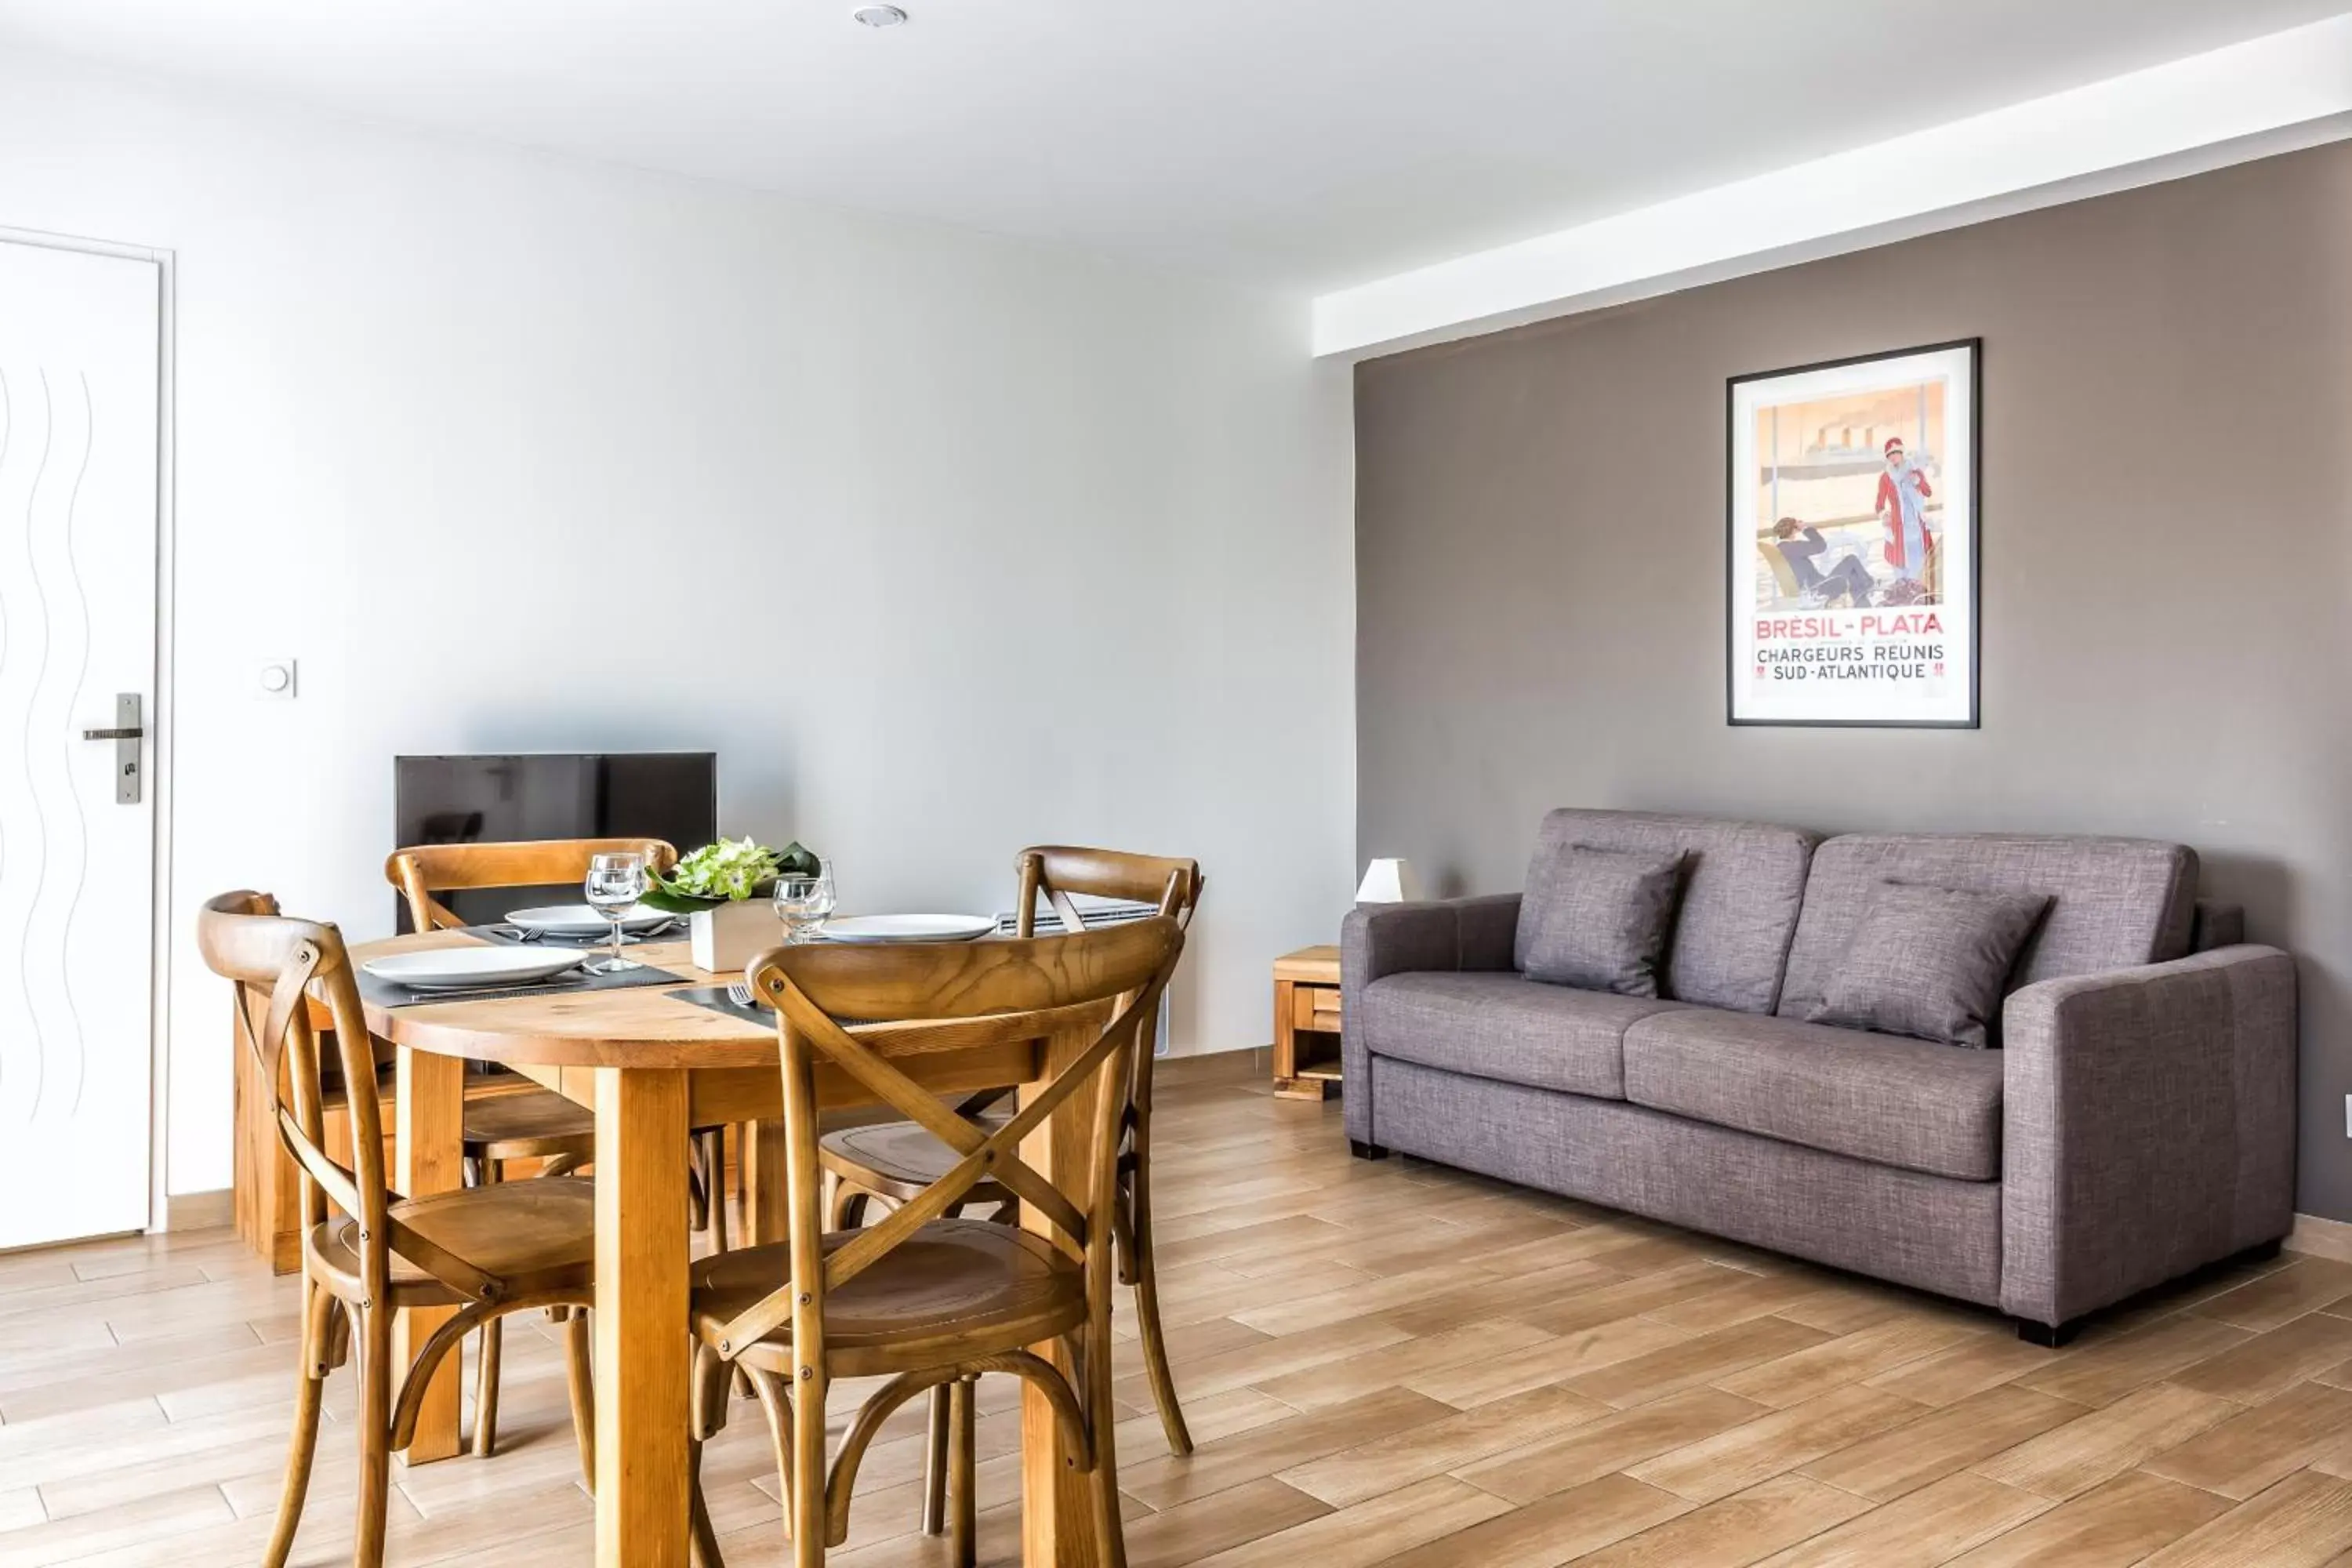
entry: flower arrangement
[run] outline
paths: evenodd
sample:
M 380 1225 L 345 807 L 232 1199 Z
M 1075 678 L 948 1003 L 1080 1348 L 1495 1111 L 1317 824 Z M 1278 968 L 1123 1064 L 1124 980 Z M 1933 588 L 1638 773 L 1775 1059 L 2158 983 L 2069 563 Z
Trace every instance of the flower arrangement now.
M 726 903 L 744 901 L 768 894 L 781 875 L 817 875 L 820 858 L 796 841 L 780 851 L 760 844 L 748 836 L 739 840 L 721 839 L 684 856 L 667 876 L 654 872 L 643 903 L 673 913 L 689 913 Z

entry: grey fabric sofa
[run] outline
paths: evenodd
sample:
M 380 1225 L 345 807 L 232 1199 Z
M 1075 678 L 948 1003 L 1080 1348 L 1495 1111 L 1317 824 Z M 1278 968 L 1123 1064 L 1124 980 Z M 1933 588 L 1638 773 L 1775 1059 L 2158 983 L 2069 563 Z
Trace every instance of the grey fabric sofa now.
M 1561 809 L 1543 823 L 1545 843 L 1686 854 L 1686 879 L 1655 1000 L 1547 985 L 1513 971 L 1518 894 L 1358 908 L 1343 929 L 1343 1035 L 1347 1137 L 1365 1158 L 1395 1150 L 2004 1310 L 2037 1343 L 2063 1343 L 2086 1314 L 2222 1258 L 2274 1249 L 2293 1224 L 2297 998 L 2294 961 L 2276 949 L 2244 944 L 2239 911 L 2196 899 L 2197 856 L 2182 846 L 2125 838 L 1911 835 L 1817 836 L 1780 826 L 1657 815 Z M 1802 1022 L 1841 955 L 1869 892 L 1881 879 L 2052 896 L 2048 912 L 2011 973 L 1996 1050 L 1979 1050 Z

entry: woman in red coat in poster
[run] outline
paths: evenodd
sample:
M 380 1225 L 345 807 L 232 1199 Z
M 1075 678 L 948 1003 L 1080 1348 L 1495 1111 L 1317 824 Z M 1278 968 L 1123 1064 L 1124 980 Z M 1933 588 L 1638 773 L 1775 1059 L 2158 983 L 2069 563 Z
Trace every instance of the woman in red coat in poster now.
M 1885 442 L 1885 467 L 1879 479 L 1874 510 L 1888 531 L 1885 556 L 1900 578 L 1927 586 L 1935 547 L 1924 517 L 1925 501 L 1934 493 L 1925 474 L 1909 464 L 1900 437 Z

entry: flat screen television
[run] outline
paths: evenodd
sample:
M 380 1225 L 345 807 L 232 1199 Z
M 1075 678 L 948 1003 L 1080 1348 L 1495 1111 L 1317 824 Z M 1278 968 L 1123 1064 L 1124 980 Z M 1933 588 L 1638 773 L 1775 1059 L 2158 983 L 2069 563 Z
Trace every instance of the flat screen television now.
M 620 837 L 664 838 L 683 852 L 713 840 L 717 833 L 716 758 L 713 752 L 644 752 L 640 753 L 539 753 L 396 757 L 395 762 L 395 819 L 393 847 L 428 844 Z M 581 889 L 576 887 L 455 892 L 443 901 L 469 924 L 496 921 L 510 910 L 533 904 L 581 901 Z M 404 901 L 395 899 L 399 931 L 410 930 Z

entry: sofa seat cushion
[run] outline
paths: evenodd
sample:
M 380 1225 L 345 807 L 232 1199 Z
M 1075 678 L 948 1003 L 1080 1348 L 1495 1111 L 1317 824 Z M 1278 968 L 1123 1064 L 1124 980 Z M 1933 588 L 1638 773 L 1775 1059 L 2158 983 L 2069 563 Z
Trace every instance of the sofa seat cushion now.
M 2003 1059 L 2000 1053 L 1957 1050 L 1948 1046 L 1771 1017 L 1691 1008 L 1634 1021 L 1622 1038 L 1623 1098 L 1636 1104 L 1820 1150 L 1969 1182 L 1999 1178 Z
M 1461 1074 L 1611 1100 L 1623 1099 L 1622 1043 L 1628 1026 L 1654 1015 L 1682 1010 L 1674 1002 L 1571 988 L 1533 981 L 1515 973 L 1415 973 L 1389 975 L 1365 987 L 1358 1026 L 1370 1053 Z

